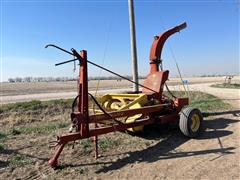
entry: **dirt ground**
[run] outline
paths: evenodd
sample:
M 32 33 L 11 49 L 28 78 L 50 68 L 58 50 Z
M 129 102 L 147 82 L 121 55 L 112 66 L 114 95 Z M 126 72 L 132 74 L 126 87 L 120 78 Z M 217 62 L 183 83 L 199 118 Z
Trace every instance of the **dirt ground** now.
M 83 146 L 77 141 L 74 149 L 70 146 L 65 147 L 59 162 L 60 168 L 56 170 L 51 169 L 46 163 L 51 153 L 48 146 L 48 142 L 53 139 L 53 134 L 23 134 L 8 137 L 4 140 L 4 144 L 8 144 L 7 149 L 1 150 L 0 157 L 0 175 L 1 179 L 236 179 L 240 178 L 240 159 L 239 139 L 240 135 L 239 126 L 239 122 L 240 110 L 230 110 L 227 111 L 205 114 L 204 131 L 197 139 L 191 139 L 184 137 L 176 126 L 157 126 L 146 128 L 145 132 L 137 136 L 133 136 L 125 133 L 111 133 L 103 137 L 110 139 L 112 143 L 104 149 L 100 149 L 101 157 L 96 160 L 93 156 L 93 151 L 85 152 Z M 27 164 L 22 164 L 14 163 L 13 157 L 24 157 Z M 14 164 L 9 167 L 9 163 Z
M 60 167 L 55 171 L 46 164 L 52 151 L 49 147 L 49 142 L 55 139 L 56 135 L 62 132 L 67 132 L 67 127 L 55 132 L 17 134 L 4 137 L 1 134 L 0 139 L 6 146 L 0 150 L 0 179 L 140 179 L 225 179 L 240 179 L 240 111 L 238 100 L 239 100 L 239 90 L 235 91 L 220 88 L 212 89 L 208 86 L 212 83 L 204 83 L 202 84 L 194 84 L 188 87 L 191 88 L 202 89 L 219 97 L 232 105 L 232 109 L 220 110 L 213 112 L 204 113 L 204 130 L 198 138 L 194 139 L 190 139 L 183 136 L 177 125 L 163 126 L 155 126 L 147 127 L 143 133 L 138 135 L 133 135 L 118 132 L 100 136 L 102 143 L 100 150 L 101 157 L 96 160 L 92 149 L 91 142 L 76 142 L 73 150 L 72 145 L 66 146 L 59 160 Z M 2 118 L 0 128 L 0 132 L 3 132 L 11 126 L 16 127 L 24 127 L 29 125 L 24 122 L 17 121 L 12 124 L 5 123 Z M 61 114 L 53 118 L 47 113 L 45 120 L 50 123 L 57 123 L 61 117 L 63 122 L 69 120 L 67 113 L 64 113 L 64 118 Z M 28 122 L 37 127 L 41 125 L 38 121 Z M 181 88 L 178 84 L 171 87 L 175 90 Z

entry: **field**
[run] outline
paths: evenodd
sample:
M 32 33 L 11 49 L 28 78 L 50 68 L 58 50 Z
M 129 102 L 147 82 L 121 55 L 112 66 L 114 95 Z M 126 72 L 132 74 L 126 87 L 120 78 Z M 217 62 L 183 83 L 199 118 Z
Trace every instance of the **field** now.
M 49 142 L 55 139 L 57 134 L 68 131 L 70 123 L 69 115 L 72 99 L 43 101 L 36 100 L 23 103 L 6 104 L 1 106 L 0 111 L 0 178 L 3 179 L 194 179 L 239 179 L 240 166 L 239 119 L 240 113 L 238 101 L 239 101 L 239 90 L 235 89 L 227 89 L 209 87 L 211 84 L 224 81 L 224 77 L 220 78 L 189 78 L 190 85 L 189 86 L 190 90 L 195 90 L 189 92 L 192 106 L 200 108 L 204 114 L 204 130 L 198 139 L 188 139 L 182 135 L 176 124 L 160 126 L 147 126 L 142 133 L 135 135 L 117 132 L 101 136 L 99 144 L 101 157 L 95 160 L 93 148 L 91 139 L 75 142 L 73 149 L 73 143 L 66 146 L 60 158 L 60 167 L 54 171 L 47 165 L 47 161 L 52 151 L 49 147 Z M 71 92 L 76 90 L 76 82 L 60 82 L 58 83 L 45 83 L 15 84 L 2 84 L 1 89 L 1 98 L 7 97 L 11 95 L 20 96 L 41 93 L 56 93 Z M 113 81 L 104 81 L 101 85 L 102 89 L 116 88 L 128 89 L 131 85 L 122 80 L 116 87 L 117 82 Z M 178 79 L 172 81 L 168 83 L 173 90 L 181 89 Z M 97 82 L 89 81 L 90 88 L 93 92 Z M 206 92 L 206 90 L 214 94 L 215 96 L 209 94 L 198 92 L 199 87 Z M 181 97 L 186 93 L 180 93 Z
M 33 94 L 48 93 L 69 92 L 76 92 L 77 90 L 77 83 L 74 81 L 68 81 L 64 82 L 43 82 L 21 83 L 0 83 L 1 87 L 0 90 L 0 94 L 1 96 L 5 96 Z M 114 80 L 101 80 L 100 82 L 99 89 L 109 89 L 124 88 L 128 88 L 132 87 L 132 83 L 125 80 L 120 81 Z M 189 81 L 189 84 L 216 83 L 223 83 L 225 79 L 225 77 L 192 77 L 188 78 L 183 78 Z M 168 82 L 167 80 L 168 85 L 179 85 L 182 83 L 181 82 L 180 78 L 169 78 Z M 97 85 L 97 80 L 93 80 L 89 81 L 89 90 L 95 90 Z M 235 76 L 232 81 L 235 82 L 240 82 L 240 76 Z M 140 84 L 142 84 L 144 79 L 140 79 Z
M 42 100 L 42 101 L 58 99 L 67 99 L 75 97 L 77 94 L 77 83 L 75 82 L 34 82 L 32 83 L 1 83 L 0 94 L 1 95 L 0 102 L 2 104 L 35 100 Z M 202 91 L 207 92 L 215 89 L 209 86 L 219 83 L 224 83 L 225 77 L 194 77 L 192 78 L 184 78 L 184 80 L 188 80 L 189 84 L 187 86 L 188 90 L 195 91 Z M 120 81 L 114 80 L 101 80 L 98 90 L 98 94 L 105 94 L 111 92 L 120 92 L 131 91 L 132 84 L 125 80 Z M 169 78 L 167 83 L 172 89 L 177 91 L 182 90 L 182 86 L 180 78 Z M 89 91 L 94 94 L 95 94 L 98 81 L 89 81 Z M 240 84 L 240 76 L 235 76 L 231 82 Z M 229 94 L 236 94 L 235 89 L 228 93 L 226 89 L 224 91 Z M 236 99 L 235 95 L 231 96 L 226 98 L 231 99 Z M 140 84 L 143 84 L 143 80 L 140 80 Z M 223 92 L 223 91 L 219 91 L 217 88 L 217 92 Z M 213 94 L 217 93 L 214 90 Z

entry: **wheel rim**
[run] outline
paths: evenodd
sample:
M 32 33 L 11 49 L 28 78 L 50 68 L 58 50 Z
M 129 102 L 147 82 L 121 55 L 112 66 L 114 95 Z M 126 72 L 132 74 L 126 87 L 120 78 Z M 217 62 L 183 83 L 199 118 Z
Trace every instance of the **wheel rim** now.
M 193 114 L 191 118 L 191 129 L 194 133 L 195 132 L 199 129 L 200 125 L 200 118 L 198 114 Z

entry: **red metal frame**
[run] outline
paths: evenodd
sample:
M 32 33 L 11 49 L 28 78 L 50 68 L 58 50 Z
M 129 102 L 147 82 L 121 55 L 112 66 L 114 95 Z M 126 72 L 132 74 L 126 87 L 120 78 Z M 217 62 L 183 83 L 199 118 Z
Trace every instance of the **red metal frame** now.
M 183 23 L 173 28 L 166 31 L 160 35 L 154 37 L 154 40 L 151 47 L 150 54 L 150 62 L 156 61 L 154 62 L 159 62 L 161 61 L 161 57 L 162 51 L 164 44 L 169 37 L 175 33 L 178 32 L 183 29 L 186 28 L 187 24 L 185 23 Z M 151 68 L 150 72 L 152 73 L 153 72 L 159 71 L 159 68 L 158 63 L 150 63 Z
M 87 62 L 87 51 L 83 50 L 79 53 L 83 60 L 84 61 L 80 62 L 79 85 L 79 91 L 78 98 L 79 96 L 78 102 L 81 102 L 79 103 L 78 104 L 78 110 L 81 114 L 81 117 L 77 119 L 81 120 L 81 123 L 78 123 L 79 128 L 81 131 L 81 136 L 86 137 L 88 136 L 89 132 L 89 119 L 88 100 L 88 81 Z
M 160 104 L 138 108 L 139 109 L 129 109 L 111 112 L 107 114 L 101 114 L 93 115 L 89 116 L 88 103 L 88 83 L 87 60 L 87 51 L 83 50 L 80 53 L 81 59 L 79 72 L 79 81 L 78 104 L 78 112 L 72 112 L 71 117 L 72 122 L 77 123 L 77 132 L 68 133 L 60 136 L 57 139 L 57 148 L 53 156 L 49 161 L 49 165 L 56 168 L 58 158 L 66 143 L 77 140 L 92 137 L 94 137 L 96 153 L 97 158 L 97 136 L 103 134 L 115 131 L 120 131 L 124 130 L 141 125 L 145 125 L 155 123 L 157 122 L 162 123 L 179 120 L 179 116 L 178 114 L 182 107 L 188 104 L 188 98 L 177 98 L 173 101 L 167 100 L 162 98 L 162 94 L 163 86 L 168 77 L 168 71 L 163 71 L 159 72 L 158 63 L 150 63 L 151 68 L 149 76 L 154 75 L 158 76 L 159 79 L 155 79 L 158 87 L 157 92 L 151 93 L 143 89 L 143 93 L 147 93 L 150 98 L 156 98 L 160 100 Z M 164 43 L 168 37 L 186 26 L 186 23 L 176 27 L 165 32 L 157 39 L 155 38 L 151 48 L 150 61 L 155 61 L 156 59 L 160 59 L 162 48 Z M 98 123 L 115 118 L 135 115 L 140 113 L 147 115 L 142 119 L 137 120 L 134 122 L 125 124 L 121 123 L 112 125 L 107 125 L 103 127 L 98 127 L 97 124 Z M 145 83 L 146 87 L 151 86 L 151 81 L 147 78 Z M 167 114 L 159 116 L 158 113 L 162 111 L 163 109 L 167 110 Z M 95 124 L 95 128 L 89 128 L 91 124 Z

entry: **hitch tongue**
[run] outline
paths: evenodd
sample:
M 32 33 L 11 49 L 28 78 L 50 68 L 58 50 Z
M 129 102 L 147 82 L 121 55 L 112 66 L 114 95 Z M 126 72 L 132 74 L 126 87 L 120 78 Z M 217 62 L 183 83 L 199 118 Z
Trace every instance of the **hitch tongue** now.
M 57 135 L 57 140 L 51 141 L 49 143 L 49 148 L 54 148 L 58 146 L 59 144 L 59 137 Z

